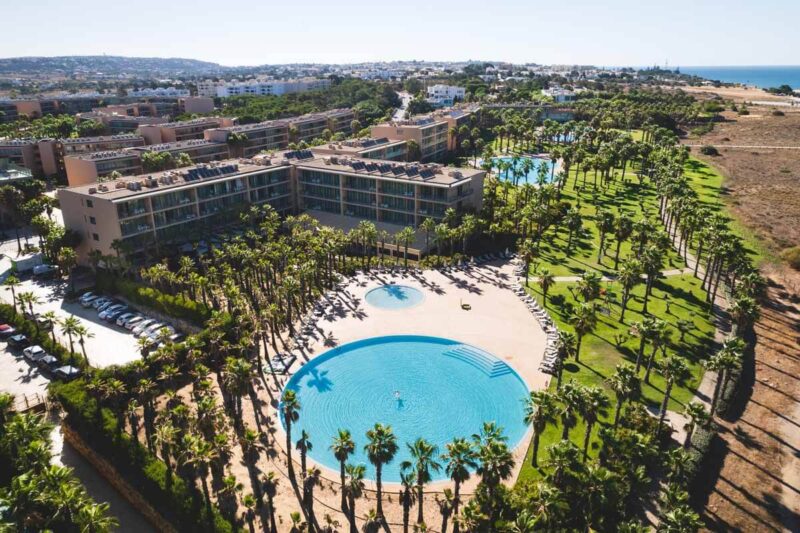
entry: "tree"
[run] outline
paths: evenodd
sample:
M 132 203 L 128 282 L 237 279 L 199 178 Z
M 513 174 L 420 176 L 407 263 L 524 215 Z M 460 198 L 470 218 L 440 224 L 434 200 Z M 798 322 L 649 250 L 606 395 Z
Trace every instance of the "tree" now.
M 573 380 L 569 380 L 557 393 L 557 398 L 560 404 L 559 415 L 561 420 L 562 432 L 561 440 L 568 440 L 569 436 L 569 431 L 576 425 L 577 421 L 576 414 L 580 411 L 583 398 L 583 387 Z
M 632 289 L 641 282 L 642 267 L 640 261 L 630 258 L 624 261 L 617 275 L 617 282 L 622 286 L 622 296 L 620 304 L 621 308 L 620 323 L 624 324 L 624 319 L 628 303 L 630 299 Z
M 335 457 L 339 462 L 340 466 L 341 498 L 341 504 L 343 510 L 346 504 L 345 478 L 346 472 L 346 464 L 348 459 L 355 452 L 355 444 L 349 431 L 344 429 L 340 429 L 334 438 L 330 448 L 333 452 Z
M 676 383 L 680 384 L 690 377 L 691 373 L 685 361 L 681 358 L 677 356 L 671 356 L 660 362 L 658 369 L 666 381 L 666 388 L 660 411 L 659 420 L 659 429 L 663 423 L 666 415 L 668 403 L 673 385 Z
M 281 403 L 281 411 L 283 416 L 286 432 L 286 450 L 288 466 L 288 470 L 290 479 L 294 479 L 294 471 L 291 452 L 292 446 L 291 430 L 292 424 L 299 419 L 299 411 L 301 407 L 295 391 L 289 389 L 285 389 L 282 396 Z
M 407 444 L 408 451 L 413 461 L 403 461 L 401 464 L 401 471 L 411 471 L 414 473 L 417 491 L 418 492 L 417 501 L 418 516 L 417 523 L 421 525 L 424 521 L 423 514 L 424 493 L 423 490 L 425 484 L 431 480 L 431 470 L 440 471 L 441 465 L 435 459 L 438 454 L 438 447 L 419 437 L 413 444 Z
M 605 241 L 606 235 L 614 231 L 615 225 L 615 217 L 613 213 L 608 211 L 601 211 L 595 214 L 595 218 L 599 234 L 599 242 L 597 262 L 602 265 L 602 259 L 605 248 Z
M 684 448 L 688 448 L 690 446 L 692 437 L 694 432 L 697 427 L 706 427 L 710 420 L 710 416 L 704 405 L 698 402 L 690 402 L 686 407 L 684 413 L 689 419 L 684 428 L 686 435 L 684 442 Z
M 79 331 L 82 326 L 81 322 L 73 315 L 72 315 L 61 320 L 61 333 L 67 335 L 69 341 L 70 353 L 74 353 L 74 336 L 78 335 Z
M 576 356 L 577 339 L 574 333 L 566 331 L 559 331 L 556 345 L 557 373 L 557 390 L 561 389 L 561 386 L 565 361 L 570 357 Z
M 584 463 L 588 457 L 588 449 L 590 441 L 592 429 L 600 417 L 605 415 L 605 410 L 609 405 L 609 400 L 604 391 L 598 387 L 587 387 L 583 389 L 581 401 L 579 403 L 579 410 L 585 422 L 586 426 L 583 448 L 583 458 Z
M 453 516 L 459 517 L 460 491 L 461 486 L 470 476 L 470 470 L 474 470 L 477 466 L 475 453 L 470 443 L 465 438 L 457 438 L 446 445 L 446 451 L 441 458 L 445 465 L 445 470 L 454 484 L 453 499 Z M 455 519 L 453 527 L 453 533 L 459 533 L 459 520 Z
M 78 328 L 74 331 L 78 336 L 78 342 L 80 346 L 85 362 L 88 367 L 89 363 L 88 357 L 85 346 L 85 340 L 94 337 L 94 333 L 90 331 L 81 323 Z
M 629 238 L 633 230 L 633 222 L 627 214 L 621 213 L 616 219 L 614 227 L 614 234 L 616 241 L 616 248 L 614 266 L 614 270 L 618 269 L 620 251 L 622 243 Z
M 575 354 L 576 361 L 579 361 L 581 344 L 584 336 L 594 331 L 597 325 L 596 306 L 592 303 L 581 303 L 570 317 L 570 323 L 575 331 L 577 340 Z
M 365 466 L 348 464 L 346 467 L 347 481 L 347 485 L 346 489 L 347 493 L 349 513 L 350 529 L 351 533 L 357 533 L 356 520 L 355 521 L 356 512 L 355 501 L 362 496 L 364 486 Z
M 619 421 L 622 405 L 627 401 L 635 400 L 641 393 L 641 384 L 636 371 L 631 364 L 623 363 L 616 366 L 615 373 L 606 382 L 614 392 L 616 397 L 616 403 L 613 426 L 616 427 Z
M 481 479 L 481 483 L 486 489 L 489 511 L 488 517 L 490 526 L 494 524 L 497 504 L 496 491 L 501 482 L 512 475 L 514 464 L 513 455 L 509 449 L 504 436 L 500 435 L 499 437 L 488 437 L 476 442 L 477 452 L 477 457 L 479 465 L 476 471 Z
M 547 308 L 547 294 L 550 288 L 555 282 L 555 278 L 552 274 L 548 268 L 544 268 L 539 271 L 538 276 L 538 283 L 541 289 L 543 297 L 543 306 Z
M 557 408 L 557 396 L 548 390 L 532 391 L 525 404 L 525 411 L 524 422 L 532 427 L 533 437 L 532 466 L 537 467 L 539 443 L 541 435 L 544 431 L 547 424 L 552 424 L 556 422 Z
M 12 274 L 7 277 L 3 283 L 7 289 L 11 291 L 12 299 L 12 304 L 15 315 L 17 312 L 17 299 L 15 291 L 20 284 L 19 279 L 14 275 Z
M 366 432 L 368 442 L 365 446 L 364 449 L 370 462 L 376 469 L 376 490 L 377 512 L 379 517 L 383 520 L 382 495 L 382 466 L 392 461 L 398 450 L 397 440 L 392 430 L 391 426 L 385 426 L 377 422 L 374 427 Z
M 404 250 L 404 267 L 407 271 L 408 267 L 408 250 L 410 242 L 415 238 L 416 234 L 414 228 L 410 227 L 404 227 L 398 234 L 399 240 L 403 242 Z
M 598 297 L 600 293 L 601 276 L 596 271 L 584 271 L 581 276 L 577 284 L 578 291 L 586 303 Z
M 115 517 L 107 515 L 111 506 L 105 502 L 100 503 L 91 503 L 81 506 L 77 519 L 78 524 L 82 533 L 104 533 L 112 530 L 120 526 L 118 521 Z

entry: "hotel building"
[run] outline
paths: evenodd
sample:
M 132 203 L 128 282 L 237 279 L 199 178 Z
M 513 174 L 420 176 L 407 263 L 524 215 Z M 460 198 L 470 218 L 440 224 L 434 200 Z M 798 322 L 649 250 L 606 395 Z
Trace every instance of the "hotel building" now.
M 233 126 L 236 119 L 217 117 L 206 117 L 186 121 L 170 122 L 159 124 L 140 125 L 137 132 L 146 139 L 147 144 L 157 144 L 183 141 L 193 139 L 204 139 L 204 130 L 215 128 Z
M 0 140 L 0 159 L 7 159 L 15 165 L 29 169 L 33 177 L 41 177 L 56 174 L 58 170 L 58 164 L 55 153 L 55 141 L 31 139 L 11 139 L 7 140 Z
M 438 84 L 427 87 L 427 101 L 431 104 L 436 107 L 452 106 L 455 102 L 464 100 L 465 96 L 465 88 L 440 84 Z
M 113 243 L 119 240 L 132 260 L 146 260 L 147 250 L 158 252 L 159 248 L 208 237 L 228 224 L 238 222 L 240 213 L 250 205 L 269 204 L 282 214 L 296 213 L 305 210 L 325 224 L 348 228 L 365 219 L 374 221 L 379 228 L 395 233 L 405 226 L 417 226 L 428 216 L 440 221 L 448 208 L 480 210 L 484 172 L 478 170 L 447 168 L 439 165 L 372 160 L 338 156 L 320 156 L 309 149 L 263 156 L 249 160 L 232 160 L 121 179 L 110 182 L 61 189 L 58 193 L 66 227 L 85 237 L 78 249 L 80 261 L 85 263 L 92 249 L 108 255 L 115 253 Z M 420 245 L 410 251 L 419 254 Z
M 123 176 L 141 174 L 143 170 L 139 154 L 125 149 L 70 155 L 64 158 L 64 165 L 69 186 L 76 186 L 94 183 L 116 171 Z
M 140 156 L 146 152 L 166 152 L 171 154 L 173 158 L 177 158 L 178 154 L 185 153 L 191 158 L 193 163 L 205 163 L 227 159 L 231 156 L 227 144 L 209 141 L 204 139 L 193 139 L 185 141 L 142 146 L 129 149 Z
M 331 83 L 329 79 L 303 78 L 291 80 L 271 80 L 259 79 L 243 81 L 230 81 L 212 82 L 208 80 L 198 83 L 198 95 L 226 98 L 225 97 L 240 95 L 276 95 L 326 89 L 330 87 Z
M 355 139 L 349 139 L 313 147 L 313 152 L 326 155 L 342 155 L 368 159 L 375 159 L 395 161 L 405 161 L 408 155 L 407 142 L 402 140 L 396 141 L 391 141 L 386 138 L 359 138 Z
M 419 147 L 421 161 L 437 161 L 442 159 L 447 152 L 455 150 L 456 136 L 450 131 L 456 131 L 463 125 L 470 124 L 472 117 L 477 111 L 477 107 L 466 107 L 439 111 L 426 115 L 415 116 L 407 120 L 392 121 L 371 127 L 371 136 L 377 138 L 383 137 L 394 140 L 414 141 Z

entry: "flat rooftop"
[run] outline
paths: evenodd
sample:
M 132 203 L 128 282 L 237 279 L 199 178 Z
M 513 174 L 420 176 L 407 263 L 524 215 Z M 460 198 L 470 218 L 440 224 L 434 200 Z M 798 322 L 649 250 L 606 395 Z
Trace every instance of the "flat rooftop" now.
M 185 149 L 192 149 L 205 146 L 226 146 L 225 143 L 215 142 L 202 139 L 193 139 L 191 140 L 181 141 L 170 143 L 164 143 L 144 146 L 132 147 L 131 150 L 142 152 L 168 152 Z
M 129 133 L 127 134 L 122 134 L 107 136 L 84 137 L 74 138 L 65 138 L 61 139 L 61 144 L 80 144 L 104 142 L 123 141 L 131 140 L 129 141 L 139 140 L 144 141 L 143 137 L 136 134 Z
M 70 158 L 91 161 L 96 161 L 127 158 L 136 158 L 140 155 L 127 149 L 121 149 L 117 150 L 110 150 L 64 156 L 66 158 Z
M 167 122 L 154 125 L 165 128 L 172 128 L 189 127 L 198 125 L 215 124 L 220 124 L 222 119 L 219 117 L 203 117 L 184 121 L 179 121 Z
M 390 140 L 385 137 L 380 138 L 367 138 L 349 139 L 340 141 L 332 142 L 318 146 L 312 147 L 312 151 L 317 150 L 335 151 L 355 155 L 361 152 L 369 150 L 394 146 L 403 145 L 407 144 L 405 140 Z

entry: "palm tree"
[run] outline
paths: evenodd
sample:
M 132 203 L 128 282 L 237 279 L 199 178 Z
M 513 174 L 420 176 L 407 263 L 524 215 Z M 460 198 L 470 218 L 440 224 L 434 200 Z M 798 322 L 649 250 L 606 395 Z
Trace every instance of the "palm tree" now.
M 2 284 L 6 286 L 7 290 L 10 290 L 12 295 L 12 304 L 15 315 L 17 312 L 17 299 L 15 291 L 18 286 L 19 288 L 20 282 L 18 278 L 12 274 L 11 276 L 10 274 Z
M 620 252 L 622 243 L 629 238 L 633 230 L 633 222 L 627 214 L 621 213 L 617 218 L 614 225 L 614 234 L 616 241 L 616 248 L 614 264 L 614 270 L 618 270 Z
M 413 460 L 411 461 L 403 461 L 401 464 L 401 471 L 413 471 L 416 479 L 418 516 L 417 523 L 421 525 L 424 521 L 423 514 L 424 493 L 423 491 L 425 483 L 431 481 L 431 470 L 438 471 L 441 469 L 441 465 L 435 459 L 438 453 L 438 447 L 419 437 L 413 444 L 407 444 L 408 451 Z
M 563 370 L 565 362 L 569 357 L 576 356 L 576 351 L 577 341 L 575 335 L 571 332 L 563 331 L 559 331 L 556 347 L 557 371 L 557 391 L 561 388 L 563 374 Z
M 544 268 L 539 271 L 538 276 L 538 283 L 541 289 L 543 297 L 543 306 L 547 308 L 547 295 L 549 290 L 555 282 L 555 278 L 548 268 Z
M 569 432 L 577 423 L 576 413 L 580 411 L 581 403 L 583 399 L 582 390 L 583 387 L 573 380 L 569 380 L 557 393 L 557 398 L 561 405 L 559 412 L 562 428 L 562 440 L 568 440 L 569 436 Z
M 75 332 L 78 336 L 78 342 L 81 348 L 83 356 L 87 366 L 90 364 L 89 362 L 87 353 L 85 347 L 85 340 L 96 336 L 90 331 L 81 323 Z
M 666 415 L 667 407 L 673 385 L 676 383 L 680 384 L 690 377 L 691 373 L 684 359 L 673 355 L 660 362 L 658 369 L 666 381 L 666 386 L 664 398 L 661 405 L 659 420 L 659 429 L 663 423 Z
M 29 312 L 29 316 L 32 320 L 35 316 L 35 315 L 33 306 L 41 303 L 41 301 L 33 292 L 29 291 L 25 291 L 18 294 L 17 299 L 23 308 L 27 305 Z
M 477 466 L 476 456 L 472 445 L 464 438 L 456 438 L 451 442 L 446 444 L 446 452 L 440 457 L 445 463 L 445 470 L 454 484 L 453 496 L 453 514 L 456 518 L 453 525 L 453 533 L 459 533 L 459 519 L 460 489 L 462 484 L 470 478 L 470 470 L 474 470 Z
M 684 448 L 688 448 L 690 446 L 692 437 L 695 429 L 698 427 L 705 427 L 708 423 L 710 419 L 710 416 L 704 405 L 698 402 L 690 402 L 686 407 L 684 413 L 688 418 L 689 420 L 684 426 L 684 428 L 686 435 L 684 442 Z
M 598 297 L 600 293 L 601 276 L 596 271 L 584 271 L 581 276 L 576 286 L 579 293 L 584 299 L 586 303 Z
M 442 520 L 441 533 L 447 533 L 448 522 L 453 511 L 454 505 L 454 494 L 449 488 L 445 488 L 442 493 L 441 498 L 437 495 L 435 496 L 435 500 L 438 505 Z
M 340 429 L 336 437 L 334 437 L 333 442 L 330 448 L 333 452 L 335 457 L 339 462 L 340 466 L 341 496 L 341 508 L 345 509 L 346 502 L 345 479 L 345 472 L 347 460 L 355 452 L 355 444 L 349 431 L 344 429 Z
M 355 502 L 363 493 L 364 486 L 365 466 L 360 464 L 356 465 L 346 464 L 347 484 L 346 489 L 348 501 L 350 528 L 351 533 L 357 533 L 356 520 L 355 521 L 356 511 Z
M 74 345 L 73 336 L 78 334 L 79 329 L 83 326 L 80 321 L 73 315 L 72 315 L 61 320 L 61 333 L 67 335 L 68 337 L 70 349 L 70 353 L 74 353 Z
M 411 227 L 404 227 L 398 234 L 399 239 L 403 242 L 404 250 L 404 267 L 407 271 L 408 267 L 408 250 L 410 242 L 415 238 L 416 234 L 415 230 Z
M 497 488 L 501 482 L 512 475 L 514 464 L 513 456 L 504 439 L 500 440 L 494 438 L 484 442 L 476 443 L 479 466 L 476 471 L 486 489 L 489 508 L 489 525 L 493 528 L 497 503 L 495 497 Z
M 398 450 L 397 440 L 392 430 L 391 426 L 376 423 L 374 427 L 366 432 L 368 442 L 365 446 L 364 449 L 370 462 L 376 469 L 376 489 L 377 511 L 379 517 L 383 519 L 382 496 L 382 483 L 381 481 L 383 465 L 391 462 Z
M 541 435 L 544 431 L 547 424 L 556 422 L 557 406 L 557 396 L 548 390 L 532 391 L 526 402 L 524 422 L 532 427 L 533 431 L 533 437 L 532 466 L 537 467 L 539 443 Z
M 592 429 L 600 417 L 605 415 L 605 409 L 609 406 L 610 402 L 604 391 L 598 387 L 583 387 L 582 399 L 579 405 L 579 410 L 585 422 L 586 426 L 583 448 L 583 458 L 584 463 L 588 457 L 588 449 L 591 437 Z
M 78 513 L 77 520 L 81 533 L 104 533 L 113 530 L 119 526 L 118 520 L 115 517 L 107 515 L 111 506 L 105 502 L 100 503 L 85 503 L 81 505 Z
M 624 402 L 632 400 L 638 397 L 641 392 L 641 388 L 640 381 L 634 367 L 626 363 L 622 363 L 617 366 L 614 374 L 606 381 L 610 388 L 614 391 L 616 398 L 616 404 L 613 424 L 615 428 L 618 424 L 622 407 Z
M 254 522 L 256 516 L 255 507 L 256 509 L 257 500 L 253 494 L 246 494 L 242 499 L 242 503 L 245 508 L 245 518 L 247 522 L 249 531 L 251 533 L 255 533 L 255 529 Z
M 54 311 L 47 311 L 41 315 L 43 319 L 47 320 L 50 324 L 50 328 L 51 340 L 54 346 L 57 343 L 55 335 L 55 326 L 57 322 L 58 317 Z
M 623 263 L 617 275 L 617 281 L 621 286 L 623 291 L 620 304 L 621 308 L 621 312 L 619 321 L 624 324 L 624 318 L 628 303 L 630 299 L 632 289 L 641 282 L 642 267 L 640 262 L 635 259 L 626 259 Z
M 301 407 L 295 391 L 289 389 L 285 389 L 281 401 L 281 410 L 284 420 L 286 432 L 286 450 L 288 465 L 288 471 L 290 479 L 294 479 L 294 472 L 291 452 L 292 446 L 292 442 L 291 433 L 292 423 L 299 419 L 299 411 Z
M 596 307 L 593 303 L 581 303 L 572 314 L 570 318 L 570 322 L 575 332 L 577 340 L 575 352 L 575 359 L 579 362 L 580 350 L 583 337 L 595 330 L 597 322 Z

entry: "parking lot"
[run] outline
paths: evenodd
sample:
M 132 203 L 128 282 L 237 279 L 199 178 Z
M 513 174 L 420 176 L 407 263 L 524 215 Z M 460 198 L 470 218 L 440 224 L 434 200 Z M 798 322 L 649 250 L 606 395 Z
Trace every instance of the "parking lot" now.
M 68 287 L 66 283 L 60 280 L 25 279 L 21 281 L 20 286 L 15 289 L 17 294 L 26 291 L 32 291 L 41 302 L 34 306 L 34 312 L 41 314 L 53 310 L 60 320 L 72 315 L 78 318 L 91 334 L 84 342 L 90 365 L 101 368 L 112 365 L 122 365 L 142 357 L 136 342 L 136 338 L 123 328 L 118 327 L 114 324 L 101 320 L 94 308 L 84 308 L 77 302 L 64 302 L 64 295 Z M 56 324 L 55 329 L 56 338 L 65 346 L 70 346 L 67 337 L 60 332 L 60 327 Z M 11 292 L 3 288 L 0 292 L 0 299 L 7 303 L 11 302 Z M 77 339 L 73 339 L 75 352 L 81 353 Z

